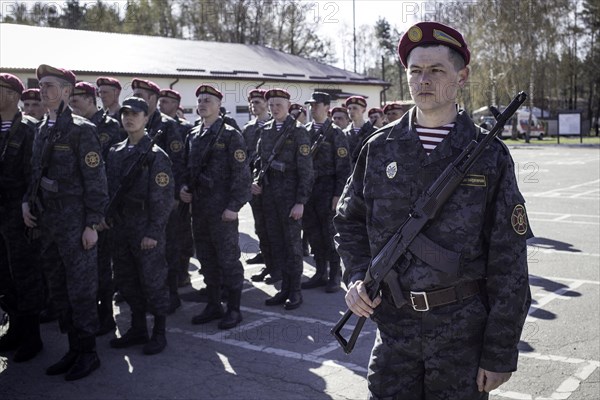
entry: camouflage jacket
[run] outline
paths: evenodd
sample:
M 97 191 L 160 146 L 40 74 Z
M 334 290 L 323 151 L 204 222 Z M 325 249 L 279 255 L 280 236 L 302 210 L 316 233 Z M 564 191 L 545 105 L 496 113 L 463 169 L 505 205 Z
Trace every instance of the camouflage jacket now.
M 314 180 L 314 175 L 312 159 L 310 155 L 310 138 L 304 126 L 296 122 L 282 148 L 275 160 L 284 166 L 285 172 L 280 172 L 273 167 L 269 169 L 263 190 L 277 191 L 285 196 L 290 196 L 296 204 L 305 204 L 309 200 Z M 257 163 L 256 168 L 261 169 L 262 160 L 267 160 L 281 134 L 287 125 L 294 122 L 292 117 L 288 115 L 281 130 L 277 132 L 275 120 L 271 120 L 264 125 L 257 143 L 257 154 L 261 161 Z
M 98 110 L 89 120 L 95 125 L 96 125 L 99 138 L 102 148 L 102 154 L 104 159 L 106 160 L 110 148 L 117 143 L 123 141 L 127 136 L 121 127 L 118 121 L 106 114 L 103 110 Z
M 31 160 L 32 150 L 37 120 L 24 115 L 19 110 L 12 121 L 11 129 L 6 133 L 0 133 L 0 203 L 5 195 L 12 200 L 20 202 L 26 190 L 31 178 Z
M 449 199 L 438 216 L 424 231 L 424 235 L 440 246 L 460 255 L 460 262 L 452 268 L 434 262 L 429 264 L 414 256 L 406 268 L 398 268 L 400 285 L 403 290 L 426 291 L 453 286 L 461 282 L 484 280 L 490 307 L 481 360 L 481 366 L 492 371 L 510 371 L 516 369 L 517 345 L 530 302 L 527 261 L 527 238 L 532 236 L 524 206 L 524 200 L 518 188 L 512 159 L 506 146 L 499 140 L 495 140 L 473 166 L 459 187 Z M 407 217 L 411 206 L 441 173 L 480 132 L 465 112 L 458 113 L 455 127 L 428 157 L 413 126 L 413 114 L 409 113 L 370 138 L 362 149 L 355 168 L 342 196 L 334 222 L 337 232 L 335 240 L 344 265 L 344 278 L 347 283 L 364 278 L 369 262 L 385 244 Z
M 259 123 L 257 118 L 255 118 L 250 121 L 244 125 L 242 132 L 245 141 L 247 146 L 247 154 L 249 159 L 252 164 L 256 155 L 256 149 L 258 140 L 260 136 L 260 131 L 262 128 Z M 270 119 L 270 118 L 264 122 L 267 123 Z
M 309 132 L 313 146 L 321 134 L 325 135 L 322 141 L 313 151 L 313 168 L 315 172 L 315 180 L 325 176 L 330 176 L 335 178 L 335 183 L 334 196 L 340 196 L 351 171 L 350 156 L 348 149 L 348 142 L 346 137 L 340 128 L 333 124 L 329 118 L 317 132 L 312 121 L 306 127 Z
M 353 123 L 352 123 L 343 131 L 347 138 L 349 149 L 350 159 L 353 166 L 355 164 L 364 141 L 366 138 L 377 130 L 371 123 L 371 122 L 367 120 L 357 133 L 354 132 Z
M 235 212 L 239 211 L 245 203 L 251 199 L 250 185 L 251 179 L 246 152 L 246 145 L 240 132 L 226 124 L 222 133 L 209 152 L 206 161 L 201 160 L 202 154 L 218 132 L 223 120 L 220 118 L 206 130 L 203 123 L 193 128 L 188 137 L 185 144 L 184 160 L 186 165 L 183 183 L 194 190 L 194 203 L 199 202 L 216 206 L 223 210 L 228 209 Z
M 156 143 L 160 148 L 164 150 L 169 157 L 172 163 L 172 172 L 174 176 L 176 187 L 180 187 L 180 182 L 184 172 L 183 151 L 183 138 L 179 126 L 175 120 L 162 113 L 157 109 L 153 114 L 149 115 L 149 120 L 146 126 L 147 134 L 152 138 L 156 135 L 159 130 L 164 131 Z
M 59 135 L 53 147 L 48 169 L 45 173 L 45 177 L 57 182 L 58 192 L 42 190 L 43 199 L 58 199 L 80 197 L 86 210 L 86 218 L 85 225 L 90 227 L 101 222 L 108 202 L 107 183 L 101 145 L 94 125 L 84 118 L 73 114 L 70 108 L 66 107 L 59 119 L 54 123 Z M 32 160 L 33 176 L 41 175 L 41 154 L 43 146 L 49 135 L 48 121 L 46 117 L 40 126 L 34 141 Z M 33 188 L 31 186 L 25 198 L 26 201 Z
M 124 195 L 122 220 L 133 222 L 144 232 L 144 236 L 160 241 L 164 236 L 167 222 L 174 203 L 174 190 L 175 184 L 171 168 L 171 162 L 165 152 L 155 144 L 145 163 L 131 188 Z M 129 148 L 129 140 L 127 139 L 117 144 L 110 149 L 107 159 L 107 170 L 109 193 L 113 197 L 126 173 L 143 152 L 147 151 L 151 140 L 147 134 L 134 146 Z M 121 229 L 117 225 L 114 229 Z

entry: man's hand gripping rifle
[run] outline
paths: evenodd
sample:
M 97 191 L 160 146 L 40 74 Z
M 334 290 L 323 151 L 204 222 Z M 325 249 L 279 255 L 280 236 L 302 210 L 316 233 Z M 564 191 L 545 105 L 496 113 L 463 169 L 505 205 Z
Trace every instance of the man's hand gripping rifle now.
M 449 165 L 430 187 L 420 197 L 412 207 L 408 216 L 395 233 L 370 263 L 364 281 L 370 299 L 374 300 L 379 294 L 380 285 L 386 278 L 398 260 L 403 257 L 411 244 L 428 223 L 436 217 L 443 206 L 460 184 L 469 170 L 491 142 L 503 129 L 505 124 L 525 101 L 527 97 L 526 93 L 520 92 L 502 113 L 495 115 L 497 122 L 481 142 L 471 141 L 453 163 Z M 359 318 L 349 340 L 347 340 L 341 335 L 341 331 L 352 315 L 352 311 L 348 309 L 331 331 L 347 354 L 351 353 L 366 320 L 365 316 Z

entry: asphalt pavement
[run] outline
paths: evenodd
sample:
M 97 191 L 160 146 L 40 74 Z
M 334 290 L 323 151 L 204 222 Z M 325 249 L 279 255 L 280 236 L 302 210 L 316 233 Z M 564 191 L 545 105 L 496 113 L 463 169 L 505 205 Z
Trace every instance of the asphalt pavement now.
M 143 355 L 140 346 L 127 349 L 111 349 L 108 344 L 111 334 L 99 338 L 97 346 L 102 366 L 90 376 L 76 382 L 65 382 L 62 376 L 45 376 L 44 369 L 59 359 L 67 349 L 66 337 L 60 334 L 56 323 L 43 324 L 44 351 L 29 363 L 17 364 L 10 360 L 11 354 L 0 356 L 0 399 L 278 399 L 365 399 L 367 363 L 375 335 L 375 326 L 368 321 L 353 353 L 345 355 L 329 332 L 344 310 L 343 291 L 328 295 L 322 288 L 303 291 L 304 303 L 298 310 L 286 311 L 281 306 L 267 307 L 263 301 L 277 290 L 271 285 L 251 282 L 248 278 L 263 267 L 246 265 L 244 261 L 254 256 L 257 245 L 250 208 L 246 205 L 240 213 L 240 241 L 246 278 L 242 303 L 243 323 L 231 331 L 219 331 L 216 322 L 201 326 L 191 324 L 191 318 L 203 309 L 203 299 L 196 291 L 204 286 L 195 259 L 189 268 L 193 285 L 182 289 L 183 306 L 167 320 L 168 346 L 163 353 L 153 356 Z M 513 146 L 511 150 L 535 237 L 530 243 L 528 257 L 533 301 L 522 337 L 519 368 L 510 381 L 491 394 L 490 399 L 600 399 L 600 393 L 600 264 L 600 149 L 596 147 L 556 146 Z M 123 302 L 115 305 L 118 326 L 125 331 L 129 323 L 129 309 Z M 304 274 L 308 277 L 314 272 L 312 257 L 306 257 Z M 353 321 L 344 332 L 350 335 Z

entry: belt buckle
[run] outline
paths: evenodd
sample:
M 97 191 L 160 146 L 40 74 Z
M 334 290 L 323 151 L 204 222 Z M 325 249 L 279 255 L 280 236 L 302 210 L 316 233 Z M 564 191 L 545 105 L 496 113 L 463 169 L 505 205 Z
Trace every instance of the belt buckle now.
M 411 291 L 410 293 L 410 297 L 413 309 L 413 310 L 421 312 L 424 312 L 429 311 L 429 306 L 427 294 L 426 292 L 415 292 Z M 415 296 L 422 296 L 425 302 L 425 308 L 418 308 L 417 304 L 415 302 Z

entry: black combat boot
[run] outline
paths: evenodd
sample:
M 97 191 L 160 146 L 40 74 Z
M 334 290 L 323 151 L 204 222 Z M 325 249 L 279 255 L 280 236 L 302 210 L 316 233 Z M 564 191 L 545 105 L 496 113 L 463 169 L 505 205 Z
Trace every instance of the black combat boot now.
M 268 274 L 269 276 L 269 272 L 268 268 L 265 267 L 257 274 L 251 276 L 251 281 L 256 282 L 261 282 L 265 279 Z
M 158 316 L 154 315 L 154 323 L 152 335 L 151 339 L 144 345 L 143 349 L 143 353 L 147 355 L 152 355 L 157 354 L 161 352 L 166 348 L 167 342 L 165 334 L 166 328 L 166 316 Z
M 206 290 L 208 298 L 207 304 L 202 313 L 192 318 L 192 324 L 204 324 L 214 320 L 219 319 L 223 317 L 225 313 L 222 305 L 221 304 L 221 288 L 218 286 L 207 286 Z
M 340 285 L 341 277 L 341 272 L 340 261 L 336 260 L 329 263 L 329 279 L 326 286 L 325 291 L 328 293 L 333 293 L 337 292 L 341 289 Z
M 307 281 L 302 283 L 301 286 L 302 289 L 311 289 L 319 287 L 326 286 L 327 284 L 327 262 L 323 260 L 315 260 L 315 264 L 316 270 L 315 274 Z
M 101 336 L 114 331 L 116 327 L 116 325 L 113 314 L 113 298 L 112 294 L 108 295 L 109 296 L 104 296 L 99 300 L 98 305 L 99 329 L 95 336 Z
M 282 275 L 282 283 L 281 290 L 273 296 L 265 300 L 265 305 L 270 306 L 280 305 L 285 303 L 290 293 L 290 284 L 289 279 L 287 274 Z
M 75 331 L 72 330 L 68 332 L 69 351 L 57 362 L 46 369 L 46 375 L 57 375 L 65 373 L 73 366 L 78 356 L 80 349 L 80 345 L 79 340 Z
M 18 316 L 19 326 L 21 327 L 22 341 L 13 358 L 13 362 L 23 362 L 28 361 L 35 357 L 42 349 L 43 345 L 40 334 L 40 327 L 39 314 L 34 314 L 32 315 Z
M 290 290 L 288 298 L 283 306 L 287 310 L 292 310 L 298 308 L 302 304 L 303 300 L 301 292 L 300 276 L 296 278 L 290 279 Z
M 77 380 L 87 376 L 100 367 L 100 361 L 96 352 L 96 348 L 95 335 L 87 335 L 79 338 L 80 350 L 74 363 L 65 376 L 65 380 L 70 381 Z
M 246 260 L 246 264 L 252 265 L 253 264 L 260 264 L 264 263 L 264 257 L 262 253 L 260 252 L 258 252 L 255 257 Z
M 146 323 L 145 313 L 141 311 L 132 311 L 132 321 L 130 329 L 123 335 L 119 338 L 112 338 L 109 343 L 112 348 L 124 348 L 147 343 L 149 339 Z
M 169 298 L 169 304 L 167 312 L 170 315 L 174 313 L 181 305 L 181 301 L 178 292 L 178 272 L 175 270 L 169 270 L 168 273 Z
M 8 329 L 4 335 L 0 339 L 0 352 L 5 352 L 15 350 L 21 345 L 23 339 L 21 330 L 17 316 L 13 313 L 7 311 L 9 322 Z
M 218 324 L 218 328 L 224 330 L 233 328 L 239 324 L 242 320 L 242 315 L 240 310 L 241 296 L 241 288 L 233 290 L 230 290 L 229 293 L 227 305 L 227 311 L 225 315 Z

